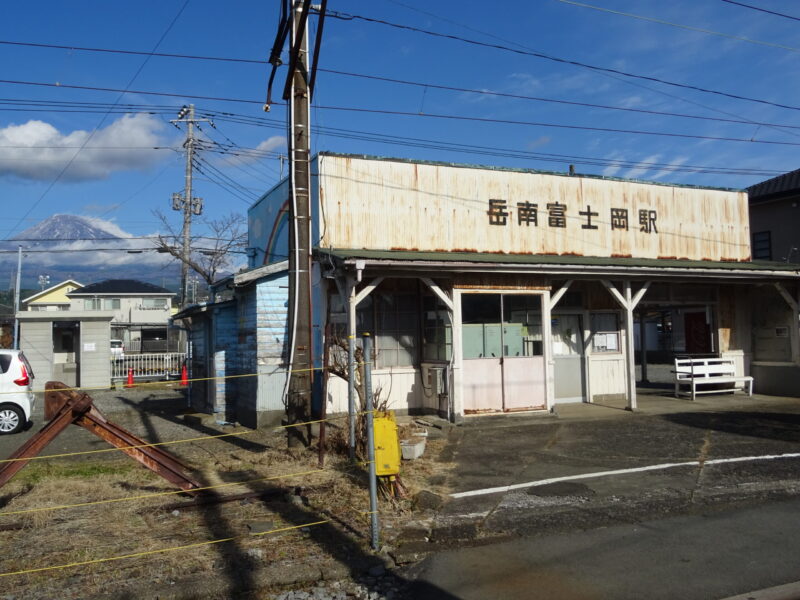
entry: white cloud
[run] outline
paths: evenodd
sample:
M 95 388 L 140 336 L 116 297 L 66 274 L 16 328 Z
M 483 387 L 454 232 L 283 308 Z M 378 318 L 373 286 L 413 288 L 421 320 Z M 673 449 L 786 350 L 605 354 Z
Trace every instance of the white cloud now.
M 623 176 L 630 179 L 639 178 L 652 169 L 652 168 L 648 163 L 658 162 L 662 154 L 653 154 L 646 157 L 633 168 L 628 171 Z
M 674 159 L 668 163 L 669 166 L 674 167 L 678 167 L 684 164 L 689 160 L 689 156 L 681 156 Z M 662 169 L 649 178 L 653 180 L 657 180 L 674 173 L 674 171 L 670 169 Z
M 257 144 L 254 150 L 246 150 L 240 151 L 235 148 L 232 149 L 229 156 L 220 161 L 221 164 L 230 166 L 251 164 L 274 158 L 266 155 L 263 153 L 269 153 L 286 146 L 286 140 L 285 136 L 273 136 Z
M 621 169 L 621 167 L 617 165 L 609 165 L 603 169 L 602 174 L 603 176 L 612 177 L 616 175 Z M 611 161 L 624 160 L 623 155 L 619 152 L 615 151 L 605 157 L 606 159 Z
M 56 178 L 69 163 L 69 167 L 61 176 L 63 180 L 78 181 L 104 179 L 114 172 L 141 169 L 149 166 L 159 159 L 165 151 L 156 151 L 151 148 L 165 144 L 161 135 L 164 125 L 153 116 L 142 114 L 124 116 L 90 136 L 90 131 L 78 130 L 64 134 L 50 124 L 39 120 L 32 120 L 20 125 L 10 125 L 0 130 L 0 176 L 10 176 L 32 180 L 47 180 Z
M 527 147 L 528 150 L 532 150 L 549 144 L 552 139 L 550 136 L 541 136 L 536 139 L 528 142 Z

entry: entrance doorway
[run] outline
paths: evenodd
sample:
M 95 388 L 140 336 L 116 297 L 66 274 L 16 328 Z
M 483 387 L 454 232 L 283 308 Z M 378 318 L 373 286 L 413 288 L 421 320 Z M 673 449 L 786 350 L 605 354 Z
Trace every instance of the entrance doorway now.
M 507 412 L 523 410 L 542 409 L 546 406 L 545 389 L 545 369 L 542 327 L 542 294 L 465 293 L 461 295 L 464 409 L 466 413 L 491 412 Z
M 554 399 L 555 403 L 583 402 L 585 397 L 585 351 L 583 321 L 582 316 L 578 314 L 553 313 L 551 320 L 551 326 L 553 346 L 554 374 Z
M 78 352 L 80 341 L 80 323 L 76 321 L 54 321 L 52 332 L 53 353 L 52 376 L 54 380 L 59 381 L 68 386 L 77 387 L 80 383 Z

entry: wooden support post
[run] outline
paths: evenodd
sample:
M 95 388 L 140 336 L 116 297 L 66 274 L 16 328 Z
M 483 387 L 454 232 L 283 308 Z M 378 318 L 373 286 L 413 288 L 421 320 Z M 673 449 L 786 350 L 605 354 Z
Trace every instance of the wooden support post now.
M 636 294 L 632 296 L 631 283 L 628 279 L 624 283 L 624 297 L 609 280 L 601 280 L 601 282 L 625 311 L 626 321 L 626 365 L 628 400 L 627 409 L 632 411 L 637 409 L 635 370 L 634 338 L 633 333 L 633 311 L 644 295 L 652 282 L 645 282 Z
M 627 409 L 633 411 L 637 409 L 635 369 L 634 339 L 633 330 L 634 325 L 633 316 L 633 299 L 631 293 L 631 286 L 630 281 L 624 281 L 625 310 L 626 316 L 626 353 L 627 357 L 626 364 L 628 387 L 628 400 Z

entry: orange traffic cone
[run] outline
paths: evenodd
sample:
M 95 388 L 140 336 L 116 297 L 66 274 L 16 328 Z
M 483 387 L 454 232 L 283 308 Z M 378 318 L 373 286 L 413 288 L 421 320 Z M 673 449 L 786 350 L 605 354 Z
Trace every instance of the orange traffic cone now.
M 134 372 L 132 368 L 129 368 L 128 372 L 126 385 L 125 387 L 129 388 L 134 387 L 134 376 L 133 374 Z
M 188 384 L 188 371 L 186 366 L 185 363 L 182 367 L 181 372 L 181 381 L 180 385 L 183 386 L 187 386 Z

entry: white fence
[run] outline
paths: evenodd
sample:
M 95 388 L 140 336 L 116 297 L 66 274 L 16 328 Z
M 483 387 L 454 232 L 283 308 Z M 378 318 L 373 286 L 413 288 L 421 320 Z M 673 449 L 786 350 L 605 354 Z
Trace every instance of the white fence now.
M 182 367 L 185 363 L 186 353 L 173 352 L 169 353 L 139 354 L 127 355 L 121 359 L 112 358 L 112 380 L 127 379 L 130 370 L 132 370 L 134 379 L 146 378 L 151 379 L 176 379 L 180 377 Z

